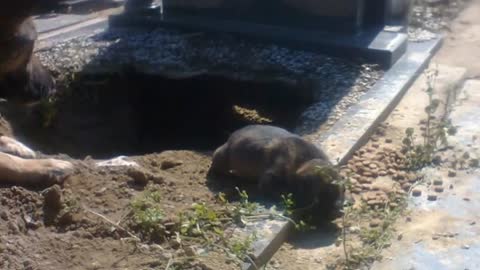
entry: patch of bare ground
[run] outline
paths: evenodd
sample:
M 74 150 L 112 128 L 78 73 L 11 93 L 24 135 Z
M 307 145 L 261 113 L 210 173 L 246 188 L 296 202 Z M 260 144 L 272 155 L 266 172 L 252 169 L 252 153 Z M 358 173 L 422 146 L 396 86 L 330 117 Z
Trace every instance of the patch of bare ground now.
M 19 187 L 5 187 L 1 189 L 1 234 L 0 247 L 2 251 L 2 269 L 51 269 L 117 269 L 126 267 L 140 269 L 165 269 L 169 261 L 172 267 L 181 265 L 183 269 L 238 269 L 234 260 L 226 258 L 224 250 L 209 249 L 208 255 L 200 256 L 196 259 L 187 257 L 198 257 L 195 250 L 203 247 L 199 244 L 186 239 L 177 243 L 174 226 L 180 226 L 179 213 L 190 209 L 193 202 L 216 206 L 216 198 L 205 184 L 206 174 L 210 161 L 206 156 L 188 151 L 177 151 L 134 158 L 147 169 L 143 173 L 151 174 L 153 183 L 147 188 L 155 192 L 161 201 L 161 210 L 162 218 L 157 220 L 164 228 L 160 239 L 150 238 L 132 223 L 133 208 L 131 203 L 145 195 L 145 183 L 135 178 L 139 176 L 126 169 L 97 169 L 91 161 L 76 161 L 76 173 L 68 179 L 62 188 L 56 186 L 43 191 L 34 191 Z M 158 168 L 163 164 L 164 170 Z

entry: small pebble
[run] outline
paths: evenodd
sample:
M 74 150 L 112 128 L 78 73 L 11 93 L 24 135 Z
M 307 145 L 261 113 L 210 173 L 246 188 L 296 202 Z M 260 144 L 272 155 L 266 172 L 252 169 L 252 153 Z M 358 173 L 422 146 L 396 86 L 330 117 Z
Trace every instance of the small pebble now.
M 0 213 L 0 219 L 1 217 L 4 221 L 8 221 L 8 212 L 6 210 L 2 210 Z
M 471 159 L 469 162 L 469 166 L 473 168 L 477 168 L 480 167 L 480 165 L 479 167 L 480 163 L 479 159 Z
M 433 185 L 439 186 L 443 185 L 443 181 L 440 179 L 435 180 L 433 181 Z
M 107 189 L 108 188 L 104 187 L 100 189 L 95 191 L 96 192 L 94 192 L 96 196 L 101 196 Z
M 369 223 L 370 227 L 375 228 L 381 225 L 382 221 L 378 219 L 374 219 Z
M 180 160 L 176 160 L 168 159 L 161 162 L 161 168 L 162 170 L 166 170 L 182 165 L 183 163 L 184 162 Z
M 368 178 L 364 177 L 363 177 L 362 177 L 358 179 L 358 182 L 364 184 L 369 184 L 373 182 Z
M 434 157 L 433 156 L 432 163 L 436 165 L 440 165 L 442 162 L 442 158 L 438 155 Z
M 9 230 L 12 234 L 19 234 L 20 232 L 19 226 L 15 223 L 15 222 L 11 221 L 7 223 L 7 226 Z
M 130 167 L 127 172 L 127 175 L 130 176 L 135 183 L 141 185 L 145 185 L 149 182 L 150 174 L 145 169 L 138 167 Z
M 403 183 L 401 186 L 403 190 L 408 191 L 410 189 L 411 185 L 410 183 Z
M 422 195 L 422 191 L 419 189 L 416 189 L 412 190 L 412 196 L 416 197 L 420 197 Z
M 181 246 L 181 242 L 177 239 L 174 238 L 170 240 L 169 243 L 170 247 L 174 248 L 172 249 L 177 249 Z
M 186 255 L 190 257 L 197 256 L 197 251 L 196 247 L 192 246 L 186 246 L 183 248 Z

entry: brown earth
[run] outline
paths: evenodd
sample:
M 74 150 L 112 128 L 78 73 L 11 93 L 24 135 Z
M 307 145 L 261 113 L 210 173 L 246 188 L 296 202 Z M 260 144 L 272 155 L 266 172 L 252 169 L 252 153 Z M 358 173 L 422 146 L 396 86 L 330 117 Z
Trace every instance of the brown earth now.
M 1 197 L 0 247 L 1 253 L 0 265 L 2 269 L 154 269 L 165 266 L 171 257 L 185 257 L 185 251 L 171 247 L 168 243 L 137 243 L 125 233 L 89 211 L 102 215 L 124 227 L 130 211 L 129 207 L 131 200 L 145 188 L 141 185 L 136 185 L 125 169 L 96 169 L 92 160 L 76 160 L 76 172 L 65 182 L 63 188 L 59 190 L 63 204 L 74 205 L 74 209 L 58 214 L 58 221 L 48 226 L 50 212 L 54 211 L 54 206 L 45 199 L 41 192 L 20 187 L 4 187 L 0 189 Z M 206 173 L 210 164 L 209 157 L 198 153 L 187 151 L 172 151 L 132 158 L 148 171 L 156 175 L 165 215 L 174 217 L 181 211 L 190 207 L 193 202 L 204 202 L 208 204 L 215 204 L 215 196 L 206 183 Z M 234 264 L 225 264 L 226 256 L 220 251 L 212 251 L 189 266 L 185 265 L 184 269 L 237 269 Z M 159 168 L 163 164 L 180 164 L 175 167 L 163 170 Z

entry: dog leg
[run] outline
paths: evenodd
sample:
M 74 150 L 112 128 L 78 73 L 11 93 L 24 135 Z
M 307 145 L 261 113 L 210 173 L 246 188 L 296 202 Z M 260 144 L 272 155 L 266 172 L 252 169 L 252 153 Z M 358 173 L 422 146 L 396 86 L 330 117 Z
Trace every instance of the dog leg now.
M 60 184 L 72 173 L 73 167 L 72 163 L 65 161 L 53 159 L 25 159 L 4 153 L 0 153 L 0 183 L 19 185 L 48 186 L 56 184 Z

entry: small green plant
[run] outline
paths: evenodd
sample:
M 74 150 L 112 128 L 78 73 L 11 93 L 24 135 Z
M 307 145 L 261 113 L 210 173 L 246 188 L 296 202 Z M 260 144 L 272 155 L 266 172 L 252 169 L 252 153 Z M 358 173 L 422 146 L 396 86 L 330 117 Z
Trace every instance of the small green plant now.
M 404 213 L 407 205 L 407 197 L 398 195 L 394 193 L 390 193 L 389 198 L 383 207 L 376 207 L 373 209 L 364 202 L 357 209 L 350 205 L 345 205 L 343 210 L 342 223 L 342 240 L 345 259 L 345 269 L 357 269 L 361 267 L 370 265 L 372 262 L 381 258 L 381 250 L 389 245 L 395 231 L 393 226 L 398 217 Z M 356 221 L 369 221 L 361 226 L 355 239 L 359 240 L 361 244 L 353 246 L 348 243 L 348 228 Z M 370 227 L 370 221 L 374 219 L 380 223 L 374 228 Z
M 258 208 L 258 204 L 257 203 L 253 203 L 249 201 L 249 197 L 246 191 L 245 190 L 241 190 L 237 187 L 235 188 L 240 196 L 240 209 L 241 209 L 243 213 L 250 215 L 254 213 L 257 209 Z
M 438 75 L 438 70 L 427 72 L 427 87 L 426 92 L 428 96 L 428 104 L 425 111 L 427 117 L 425 123 L 425 131 L 423 135 L 423 141 L 420 145 L 415 142 L 416 137 L 414 128 L 407 128 L 405 132 L 405 136 L 402 142 L 402 151 L 405 155 L 407 169 L 413 170 L 417 170 L 429 165 L 432 163 L 435 153 L 439 148 L 448 146 L 448 136 L 454 136 L 457 132 L 457 128 L 453 126 L 450 120 L 443 118 L 439 120 L 436 119 L 435 114 L 440 105 L 440 101 L 434 98 L 434 92 L 436 79 Z
M 165 231 L 162 222 L 165 217 L 164 211 L 161 206 L 161 196 L 160 192 L 150 189 L 149 188 L 132 201 L 130 205 L 132 212 L 132 219 L 133 225 L 144 237 L 149 238 L 160 238 L 164 235 Z
M 181 219 L 181 227 L 180 231 L 182 235 L 189 236 L 201 236 L 206 237 L 205 233 L 208 231 L 212 231 L 218 234 L 223 234 L 222 224 L 219 219 L 224 216 L 222 214 L 210 208 L 204 203 L 193 203 L 191 210 L 182 212 L 180 215 Z
M 42 99 L 40 103 L 40 115 L 42 123 L 42 127 L 46 128 L 51 127 L 56 118 L 58 114 L 57 104 L 56 100 L 55 100 L 51 98 L 46 98 L 48 99 Z
M 266 218 L 271 218 L 268 214 L 258 212 L 258 204 L 249 201 L 249 196 L 246 191 L 236 188 L 241 200 L 232 203 L 228 201 L 224 193 L 219 193 L 217 199 L 222 207 L 216 207 L 203 202 L 201 203 L 195 203 L 189 208 L 184 210 L 179 213 L 179 226 L 172 226 L 165 216 L 165 214 L 161 206 L 161 193 L 151 187 L 147 187 L 145 191 L 136 197 L 130 204 L 131 210 L 130 218 L 131 226 L 136 233 L 140 234 L 142 240 L 153 241 L 157 240 L 162 241 L 175 238 L 177 243 L 187 244 L 192 242 L 196 245 L 200 244 L 206 249 L 219 249 L 234 258 L 236 263 L 241 263 L 248 258 L 248 254 L 251 250 L 253 242 L 257 240 L 257 236 L 255 231 L 245 237 L 236 237 L 231 235 L 234 233 L 233 228 L 245 225 L 249 219 Z M 169 266 L 171 270 L 178 262 L 191 257 L 175 258 L 176 262 L 172 262 Z
M 231 211 L 233 220 L 234 220 L 237 225 L 241 226 L 245 226 L 245 224 L 244 217 L 248 216 L 252 216 L 258 208 L 258 204 L 257 203 L 253 203 L 249 201 L 249 197 L 246 191 L 245 190 L 241 190 L 237 187 L 235 188 L 240 196 L 240 200 L 239 204 L 233 205 L 233 207 L 228 210 Z
M 256 234 L 254 233 L 252 234 L 247 236 L 242 239 L 234 239 L 229 242 L 228 247 L 229 250 L 234 256 L 243 261 L 247 259 L 248 253 L 251 251 L 253 243 L 258 239 Z
M 281 203 L 284 209 L 283 215 L 288 218 L 291 218 L 296 230 L 304 232 L 316 229 L 316 226 L 312 225 L 313 224 L 311 215 L 304 216 L 303 219 L 298 220 L 294 220 L 295 218 L 295 211 L 300 209 L 296 209 L 296 205 L 295 201 L 293 197 L 293 194 L 290 193 L 286 195 L 284 194 L 281 195 L 282 202 Z
M 285 215 L 289 217 L 292 216 L 294 210 L 296 205 L 294 199 L 293 200 L 293 195 L 294 194 L 290 193 L 286 195 L 284 194 L 281 195 L 282 203 L 282 207 L 283 205 Z

